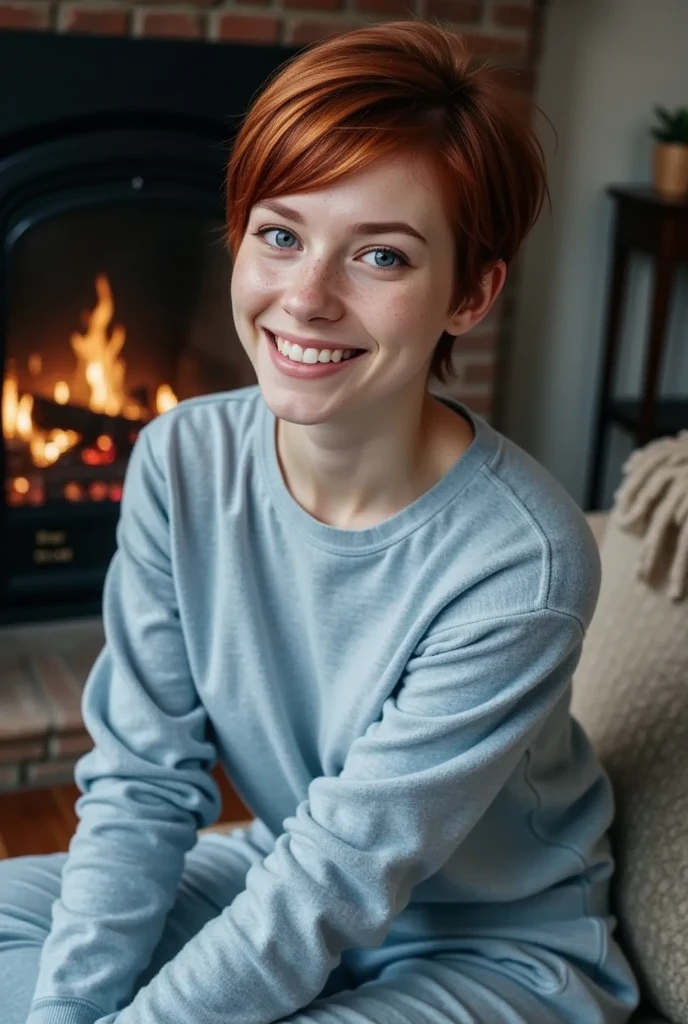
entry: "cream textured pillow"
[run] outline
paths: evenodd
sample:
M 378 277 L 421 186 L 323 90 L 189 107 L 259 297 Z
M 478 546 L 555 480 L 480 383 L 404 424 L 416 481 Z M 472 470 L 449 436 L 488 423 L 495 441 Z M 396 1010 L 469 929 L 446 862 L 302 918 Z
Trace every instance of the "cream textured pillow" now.
M 621 940 L 634 965 L 648 1000 L 675 1024 L 688 1024 L 688 604 L 686 584 L 688 553 L 688 432 L 636 451 L 625 467 L 626 479 L 618 492 L 601 548 L 603 576 L 599 603 L 588 633 L 574 683 L 573 712 L 586 729 L 610 775 L 618 800 L 613 836 L 617 864 L 615 908 L 620 920 Z

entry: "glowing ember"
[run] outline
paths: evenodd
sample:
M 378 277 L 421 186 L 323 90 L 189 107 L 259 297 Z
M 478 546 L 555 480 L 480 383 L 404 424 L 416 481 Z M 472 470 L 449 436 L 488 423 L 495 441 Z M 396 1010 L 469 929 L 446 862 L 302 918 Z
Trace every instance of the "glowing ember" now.
M 89 496 L 92 501 L 102 501 L 108 498 L 108 484 L 98 481 L 90 483 L 88 490 Z
M 81 435 L 74 431 L 54 430 L 47 432 L 34 430 L 29 441 L 32 460 L 37 467 L 44 468 L 56 462 L 64 452 L 75 446 L 80 439 Z
M 83 494 L 82 488 L 80 484 L 76 482 L 70 482 L 64 485 L 63 494 L 66 500 L 74 502 L 82 500 Z
M 68 385 L 65 381 L 60 381 L 55 385 L 54 392 L 54 399 L 57 404 L 65 405 L 69 402 L 70 394 L 70 390 Z

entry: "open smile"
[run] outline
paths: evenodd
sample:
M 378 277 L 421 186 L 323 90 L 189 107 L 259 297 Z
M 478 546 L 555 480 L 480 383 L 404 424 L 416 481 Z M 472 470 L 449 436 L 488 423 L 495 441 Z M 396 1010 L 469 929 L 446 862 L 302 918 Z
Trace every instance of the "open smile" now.
M 273 364 L 286 375 L 306 379 L 318 378 L 345 371 L 357 363 L 369 353 L 365 350 L 349 348 L 336 349 L 327 347 L 303 346 L 278 336 L 264 328 L 262 330 L 265 337 Z

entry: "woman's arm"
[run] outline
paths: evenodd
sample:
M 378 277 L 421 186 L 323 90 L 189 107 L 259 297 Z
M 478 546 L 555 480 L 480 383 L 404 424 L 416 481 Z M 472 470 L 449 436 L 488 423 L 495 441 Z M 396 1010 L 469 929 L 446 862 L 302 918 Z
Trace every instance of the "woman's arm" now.
M 118 550 L 108 571 L 103 604 L 106 644 L 89 677 L 83 697 L 84 720 L 96 747 L 77 764 L 76 780 L 83 794 L 76 805 L 80 820 L 65 866 L 60 899 L 54 905 L 52 930 L 44 946 L 29 1024 L 90 1024 L 126 1004 L 161 935 L 165 918 L 174 901 L 186 851 L 194 844 L 198 827 L 212 823 L 219 815 L 219 792 L 209 773 L 217 755 L 207 733 L 207 721 L 192 680 L 179 620 L 170 558 L 167 486 L 151 450 L 148 431 L 142 432 L 129 462 L 118 532 Z
M 345 949 L 380 946 L 395 916 L 407 905 L 413 887 L 440 869 L 492 802 L 555 705 L 567 699 L 569 682 L 580 653 L 583 628 L 575 617 L 545 608 L 538 611 L 465 624 L 430 635 L 417 651 L 396 694 L 387 699 L 380 719 L 353 743 L 340 775 L 313 780 L 307 799 L 287 821 L 272 853 L 248 872 L 246 888 L 223 913 L 207 924 L 114 1020 L 120 1024 L 262 1024 L 280 1021 L 316 998 Z

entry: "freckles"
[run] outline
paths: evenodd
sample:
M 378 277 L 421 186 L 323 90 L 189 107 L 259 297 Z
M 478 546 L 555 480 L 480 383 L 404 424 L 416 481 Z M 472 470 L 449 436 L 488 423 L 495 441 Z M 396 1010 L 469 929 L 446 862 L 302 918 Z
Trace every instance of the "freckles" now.
M 249 304 L 258 300 L 277 287 L 277 274 L 271 269 L 265 268 L 255 264 L 237 265 L 232 282 L 232 292 L 240 301 Z

